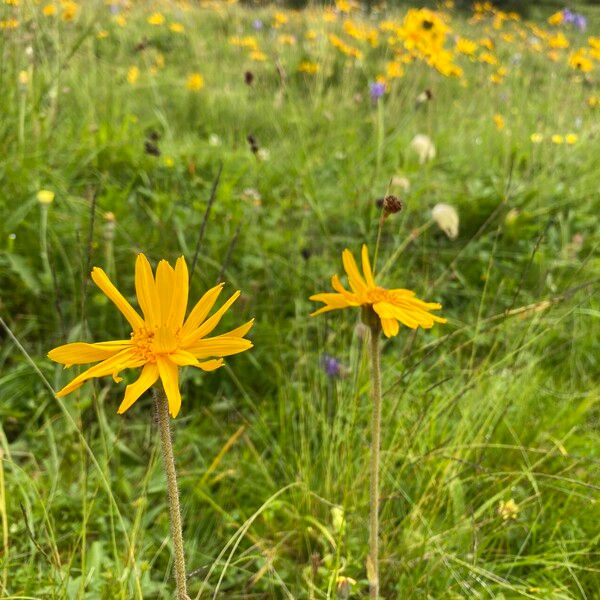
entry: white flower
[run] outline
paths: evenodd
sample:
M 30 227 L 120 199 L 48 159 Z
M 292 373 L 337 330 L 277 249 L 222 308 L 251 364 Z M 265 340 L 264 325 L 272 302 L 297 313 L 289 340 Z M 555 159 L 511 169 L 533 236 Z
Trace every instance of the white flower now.
M 214 133 L 209 136 L 209 140 L 208 141 L 209 145 L 214 147 L 219 146 L 221 145 L 221 141 L 220 137 L 216 134 L 215 135 Z
M 418 154 L 420 164 L 423 164 L 436 157 L 436 148 L 430 137 L 424 134 L 417 134 L 410 143 L 409 147 Z
M 435 205 L 432 211 L 432 217 L 443 232 L 452 240 L 458 236 L 459 228 L 459 217 L 457 211 L 453 206 L 444 203 L 440 203 Z

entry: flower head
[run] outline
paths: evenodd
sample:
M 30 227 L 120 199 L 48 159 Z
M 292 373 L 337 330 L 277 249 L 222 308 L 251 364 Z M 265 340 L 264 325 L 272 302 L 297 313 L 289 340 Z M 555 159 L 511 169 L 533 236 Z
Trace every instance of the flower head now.
M 52 190 L 42 189 L 38 191 L 36 196 L 39 203 L 43 205 L 50 205 L 54 200 L 55 194 Z
M 187 264 L 182 256 L 178 259 L 174 268 L 165 260 L 160 260 L 154 276 L 149 262 L 143 254 L 139 254 L 136 261 L 135 276 L 136 295 L 144 317 L 139 314 L 115 287 L 101 268 L 94 268 L 91 275 L 93 281 L 118 308 L 130 324 L 132 331 L 130 339 L 93 343 L 80 342 L 63 345 L 48 352 L 49 359 L 68 366 L 99 362 L 75 378 L 56 394 L 60 398 L 74 391 L 90 379 L 111 375 L 116 382 L 120 382 L 119 372 L 128 368 L 142 368 L 139 378 L 127 387 L 118 413 L 122 414 L 147 390 L 160 378 L 168 401 L 170 414 L 175 417 L 180 410 L 179 367 L 193 366 L 210 372 L 224 365 L 222 357 L 239 353 L 252 347 L 252 343 L 244 337 L 253 325 L 253 320 L 224 334 L 213 337 L 207 337 L 216 327 L 225 313 L 241 293 L 236 291 L 212 316 L 208 317 L 224 285 L 219 284 L 205 293 L 185 319 L 189 287 Z
M 337 275 L 332 276 L 332 286 L 337 293 L 321 293 L 310 296 L 310 300 L 326 304 L 311 315 L 313 316 L 333 310 L 351 307 L 366 307 L 380 323 L 386 338 L 398 335 L 400 323 L 412 329 L 420 327 L 427 329 L 431 328 L 435 322 L 446 323 L 446 319 L 429 313 L 441 308 L 441 304 L 425 302 L 415 297 L 415 293 L 406 289 L 385 289 L 376 284 L 369 260 L 367 246 L 362 245 L 362 275 L 352 254 L 347 248 L 342 255 L 343 264 L 347 275 L 351 291 L 345 289 Z

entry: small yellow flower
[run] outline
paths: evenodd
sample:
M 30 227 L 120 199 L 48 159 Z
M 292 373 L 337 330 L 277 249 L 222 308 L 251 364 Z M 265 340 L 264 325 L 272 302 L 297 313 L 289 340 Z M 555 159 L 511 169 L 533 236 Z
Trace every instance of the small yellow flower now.
M 75 19 L 79 10 L 79 6 L 77 3 L 70 0 L 64 0 L 62 3 L 62 7 L 61 18 L 65 21 L 71 21 Z
M 579 136 L 574 133 L 570 133 L 565 136 L 565 140 L 567 144 L 572 145 L 578 142 Z
M 531 134 L 530 138 L 531 142 L 535 144 L 539 144 L 543 141 L 544 137 L 541 133 L 536 132 Z
M 499 504 L 498 509 L 498 513 L 504 521 L 512 520 L 516 520 L 520 511 L 520 507 L 512 498 L 505 502 L 501 501 Z
M 114 19 L 115 23 L 120 27 L 125 27 L 126 23 L 127 23 L 126 18 L 122 15 L 116 15 Z
M 43 7 L 42 12 L 44 16 L 53 16 L 56 14 L 57 10 L 56 6 L 53 4 L 47 4 Z
M 164 24 L 165 20 L 165 18 L 163 14 L 159 12 L 155 12 L 148 16 L 147 21 L 150 25 L 157 26 Z
M 169 27 L 170 30 L 175 33 L 182 33 L 186 30 L 183 24 L 177 22 L 173 22 Z
M 505 121 L 502 115 L 497 113 L 498 114 L 494 114 L 492 118 L 497 130 L 501 130 L 504 129 L 505 125 Z
M 553 134 L 551 137 L 552 144 L 553 143 L 557 145 L 560 145 L 564 143 L 564 138 L 562 135 L 558 134 Z
M 169 156 L 166 156 L 164 159 L 164 165 L 168 168 L 173 168 L 175 163 L 173 158 Z
M 108 37 L 109 36 L 109 32 L 106 30 L 100 30 L 97 34 L 97 39 L 104 39 Z
M 137 81 L 139 77 L 140 73 L 140 71 L 138 67 L 134 65 L 133 65 L 129 67 L 127 74 L 127 81 L 132 85 L 134 85 Z
M 39 203 L 43 205 L 50 205 L 54 200 L 55 194 L 52 190 L 42 189 L 38 191 L 36 196 Z
M 587 73 L 592 71 L 594 66 L 592 61 L 587 55 L 585 49 L 580 49 L 570 55 L 569 60 L 569 66 L 574 69 L 582 72 Z
M 143 318 L 116 288 L 102 269 L 95 267 L 91 275 L 92 280 L 116 306 L 129 322 L 132 332 L 129 339 L 94 343 L 75 342 L 58 347 L 49 352 L 48 358 L 67 367 L 101 361 L 74 379 L 57 393 L 57 397 L 63 397 L 79 388 L 88 380 L 111 375 L 117 383 L 123 380 L 118 374 L 125 369 L 143 367 L 139 379 L 126 387 L 124 398 L 117 412 L 122 415 L 134 402 L 160 378 L 168 401 L 171 417 L 177 416 L 181 405 L 181 395 L 179 387 L 179 368 L 191 365 L 205 371 L 212 371 L 223 366 L 223 357 L 242 352 L 252 347 L 252 343 L 244 337 L 252 327 L 253 320 L 224 334 L 214 337 L 207 337 L 216 327 L 225 313 L 241 293 L 235 292 L 220 309 L 207 319 L 223 287 L 221 283 L 205 293 L 186 318 L 189 284 L 188 270 L 184 257 L 179 257 L 174 268 L 165 260 L 159 261 L 155 275 L 145 255 L 139 254 L 136 261 L 135 276 L 136 295 L 143 314 Z
M 23 70 L 19 72 L 18 80 L 19 84 L 22 88 L 26 88 L 28 86 L 29 82 L 29 75 L 27 71 Z
M 188 75 L 186 82 L 186 88 L 191 91 L 197 91 L 201 90 L 204 86 L 204 80 L 203 76 L 199 73 L 193 73 Z
M 563 11 L 558 11 L 550 16 L 547 20 L 547 22 L 551 25 L 558 25 L 562 23 L 564 18 Z
M 398 334 L 400 323 L 412 329 L 420 327 L 427 329 L 431 328 L 435 322 L 446 323 L 446 319 L 429 313 L 440 309 L 441 305 L 437 303 L 427 303 L 415 297 L 415 293 L 406 289 L 385 289 L 376 284 L 369 260 L 367 246 L 362 245 L 362 266 L 363 274 L 360 273 L 352 253 L 347 248 L 342 255 L 343 263 L 348 279 L 351 291 L 345 290 L 337 274 L 332 277 L 332 286 L 337 293 L 321 293 L 310 296 L 310 300 L 324 303 L 326 305 L 311 314 L 312 317 L 325 312 L 352 307 L 363 307 L 379 320 L 384 333 L 388 338 Z
M 298 67 L 298 71 L 306 74 L 313 75 L 318 72 L 320 67 L 318 63 L 309 61 L 302 61 Z
M 250 57 L 253 61 L 260 62 L 266 61 L 267 57 L 267 55 L 263 52 L 259 50 L 254 50 L 250 53 Z

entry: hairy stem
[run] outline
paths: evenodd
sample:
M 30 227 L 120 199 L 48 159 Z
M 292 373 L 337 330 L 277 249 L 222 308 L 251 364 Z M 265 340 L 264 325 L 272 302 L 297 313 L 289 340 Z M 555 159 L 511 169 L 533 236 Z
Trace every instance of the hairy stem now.
M 170 519 L 170 528 L 173 545 L 175 578 L 177 593 L 176 600 L 189 600 L 186 587 L 186 573 L 179 494 L 173 449 L 168 402 L 163 391 L 154 387 L 154 397 L 160 432 L 163 458 L 166 476 Z
M 371 459 L 370 468 L 370 506 L 369 539 L 368 577 L 370 586 L 370 600 L 377 600 L 379 596 L 379 479 L 381 424 L 381 385 L 379 327 L 371 325 L 371 343 L 372 399 L 373 405 L 372 424 Z

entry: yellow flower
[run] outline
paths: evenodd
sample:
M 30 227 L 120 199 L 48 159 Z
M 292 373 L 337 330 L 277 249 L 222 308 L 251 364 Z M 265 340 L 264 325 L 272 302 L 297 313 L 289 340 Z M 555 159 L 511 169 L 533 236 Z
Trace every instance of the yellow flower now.
M 564 143 L 564 138 L 562 135 L 558 134 L 553 134 L 551 137 L 552 144 L 553 143 L 557 145 L 560 145 Z
M 548 39 L 548 45 L 552 48 L 556 49 L 563 48 L 569 48 L 569 42 L 565 35 L 561 31 L 556 34 Z
M 461 37 L 457 37 L 455 48 L 457 52 L 464 54 L 468 56 L 473 56 L 477 49 L 477 45 L 474 41 Z
M 47 354 L 50 359 L 67 367 L 101 361 L 78 376 L 57 393 L 57 397 L 63 397 L 79 388 L 88 380 L 111 375 L 116 382 L 121 382 L 119 374 L 123 369 L 143 367 L 139 379 L 126 387 L 124 398 L 117 412 L 122 415 L 134 402 L 160 378 L 168 401 L 170 414 L 175 418 L 180 410 L 179 367 L 193 366 L 210 372 L 224 365 L 222 357 L 239 353 L 252 347 L 252 343 L 244 337 L 253 325 L 252 320 L 236 329 L 215 337 L 207 337 L 216 327 L 227 310 L 240 295 L 239 291 L 233 294 L 222 307 L 206 320 L 222 289 L 220 284 L 206 292 L 185 319 L 187 309 L 189 280 L 185 259 L 181 256 L 177 261 L 174 270 L 165 259 L 159 262 L 154 277 L 150 264 L 144 255 L 139 254 L 136 261 L 135 276 L 136 295 L 144 316 L 140 315 L 114 286 L 102 269 L 95 267 L 91 275 L 93 281 L 120 310 L 132 328 L 130 339 L 93 343 L 75 342 L 54 349 Z
M 317 73 L 319 70 L 319 64 L 315 62 L 306 61 L 302 61 L 298 67 L 298 71 L 304 73 L 312 75 Z
M 159 12 L 154 12 L 147 18 L 147 22 L 151 25 L 158 26 L 162 25 L 165 21 L 165 17 Z
M 47 4 L 43 7 L 42 12 L 44 16 L 52 16 L 56 14 L 57 10 L 56 6 L 53 4 Z
M 51 204 L 54 200 L 56 194 L 50 190 L 42 189 L 38 191 L 36 196 L 39 203 L 45 205 Z
M 127 81 L 132 85 L 134 85 L 137 81 L 139 77 L 140 71 L 138 67 L 134 65 L 128 69 L 127 76 Z
M 392 79 L 399 78 L 403 77 L 404 73 L 404 69 L 402 65 L 398 62 L 393 61 L 386 64 L 386 73 L 388 78 Z
M 170 25 L 169 28 L 172 32 L 177 33 L 183 33 L 185 30 L 184 25 L 180 23 L 176 22 Z
M 547 20 L 547 22 L 551 25 L 558 25 L 562 23 L 564 18 L 563 11 L 558 11 L 550 16 Z
M 204 86 L 204 80 L 203 76 L 199 73 L 193 73 L 188 75 L 186 83 L 186 88 L 191 91 L 197 91 L 201 90 Z
M 494 115 L 493 116 L 493 121 L 498 131 L 504 129 L 505 125 L 504 117 L 500 114 L 496 114 Z
M 61 18 L 65 21 L 72 21 L 76 17 L 79 7 L 77 3 L 70 0 L 62 1 L 62 9 Z
M 535 144 L 538 144 L 542 142 L 544 137 L 543 134 L 536 132 L 537 133 L 532 133 L 530 137 L 531 142 Z
M 281 12 L 277 12 L 274 16 L 274 22 L 273 27 L 278 28 L 287 23 L 288 23 L 288 18 L 285 14 Z
M 350 307 L 364 307 L 373 312 L 381 322 L 381 326 L 386 337 L 392 337 L 399 333 L 399 322 L 412 329 L 420 327 L 427 329 L 431 328 L 435 322 L 446 323 L 446 319 L 429 313 L 429 311 L 441 309 L 441 305 L 437 303 L 427 303 L 415 297 L 415 293 L 406 289 L 386 289 L 376 285 L 369 260 L 367 246 L 362 245 L 362 264 L 363 276 L 359 271 L 352 253 L 347 249 L 342 254 L 343 263 L 348 279 L 351 291 L 346 290 L 341 283 L 337 274 L 332 277 L 332 285 L 337 293 L 319 293 L 310 297 L 311 301 L 323 302 L 325 306 L 312 313 L 311 316 L 334 310 Z
M 520 507 L 512 498 L 505 502 L 501 501 L 499 504 L 498 509 L 498 513 L 504 521 L 512 520 L 516 520 L 520 511 Z
M 259 62 L 266 61 L 267 57 L 265 53 L 259 50 L 253 50 L 250 54 L 250 58 L 254 61 Z
M 586 55 L 585 49 L 580 49 L 570 55 L 569 60 L 569 66 L 574 69 L 581 71 L 585 73 L 593 71 L 593 63 L 591 59 Z
M 567 144 L 572 145 L 578 142 L 579 136 L 574 133 L 570 133 L 565 136 L 565 140 Z

